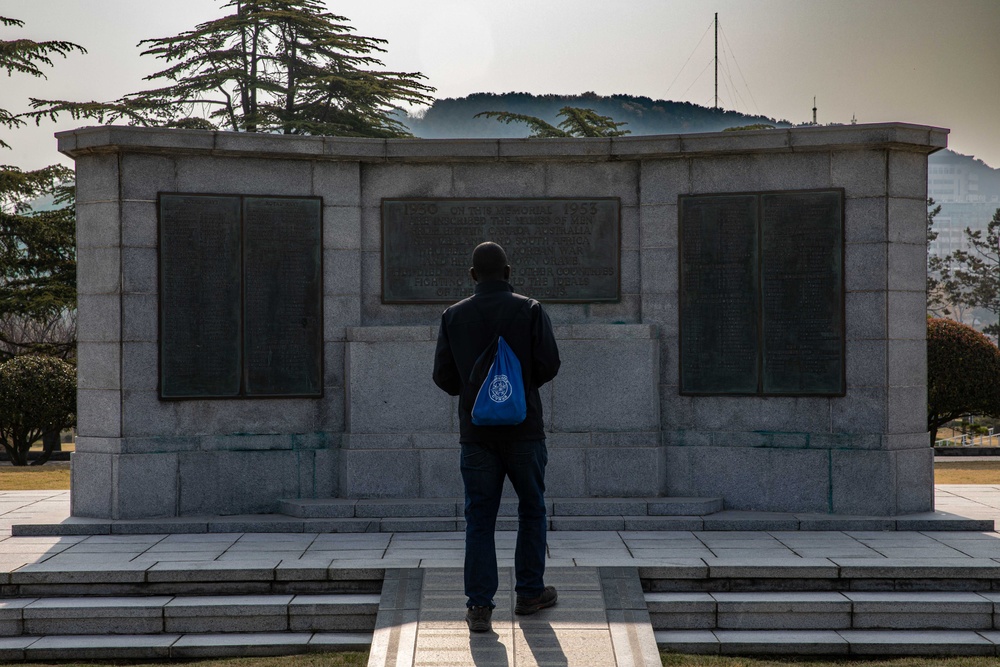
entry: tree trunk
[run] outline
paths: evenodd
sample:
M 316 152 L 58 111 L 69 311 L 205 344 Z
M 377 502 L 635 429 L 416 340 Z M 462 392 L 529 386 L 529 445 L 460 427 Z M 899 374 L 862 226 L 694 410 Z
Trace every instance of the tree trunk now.
M 930 429 L 930 445 L 933 447 L 936 441 L 937 426 L 932 426 Z
M 30 463 L 31 466 L 37 466 L 44 465 L 49 459 L 53 451 L 61 448 L 60 437 L 60 431 L 58 429 L 45 432 L 42 437 L 43 445 L 43 451 L 40 456 Z

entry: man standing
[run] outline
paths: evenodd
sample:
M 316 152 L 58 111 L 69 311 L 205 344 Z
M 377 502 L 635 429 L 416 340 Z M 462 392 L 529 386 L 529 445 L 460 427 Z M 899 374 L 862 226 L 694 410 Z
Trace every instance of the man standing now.
M 474 248 L 471 275 L 476 284 L 474 295 L 448 308 L 443 314 L 436 349 L 433 377 L 436 384 L 450 395 L 459 396 L 461 469 L 465 490 L 466 546 L 464 574 L 467 609 L 466 620 L 472 632 L 489 632 L 498 578 L 494 531 L 505 477 L 509 478 L 518 497 L 518 527 L 515 554 L 516 614 L 531 614 L 557 603 L 556 588 L 544 585 L 546 517 L 544 498 L 544 473 L 547 460 L 541 403 L 538 388 L 555 377 L 561 364 L 550 321 L 538 301 L 513 293 L 506 254 L 500 245 L 488 241 Z M 471 413 L 479 387 L 468 386 L 475 361 L 498 334 L 508 343 L 521 364 L 526 404 L 526 418 L 521 424 L 506 426 L 474 426 Z

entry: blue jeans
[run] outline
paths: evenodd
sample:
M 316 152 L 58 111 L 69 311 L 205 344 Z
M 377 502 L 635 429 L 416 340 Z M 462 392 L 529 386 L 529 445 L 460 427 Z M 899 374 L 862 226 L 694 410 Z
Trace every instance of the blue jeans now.
M 535 441 L 461 444 L 461 469 L 465 490 L 466 543 L 464 578 L 468 606 L 494 606 L 493 598 L 498 588 L 498 575 L 495 542 L 495 527 L 505 476 L 509 478 L 518 497 L 518 527 L 515 554 L 515 591 L 519 595 L 531 598 L 540 595 L 545 587 L 543 583 L 546 543 L 546 513 L 544 499 L 544 474 L 547 461 L 547 450 L 544 439 Z

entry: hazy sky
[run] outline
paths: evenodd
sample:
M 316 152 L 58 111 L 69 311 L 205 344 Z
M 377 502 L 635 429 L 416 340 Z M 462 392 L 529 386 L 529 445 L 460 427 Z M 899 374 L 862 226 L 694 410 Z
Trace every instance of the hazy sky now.
M 386 68 L 424 73 L 441 97 L 456 97 L 475 92 L 624 93 L 712 105 L 712 22 L 714 11 L 720 16 L 720 63 L 727 63 L 739 95 L 729 92 L 725 68 L 720 75 L 721 106 L 796 122 L 810 120 L 813 96 L 817 98 L 819 123 L 903 121 L 951 128 L 950 147 L 1000 168 L 1000 0 L 612 0 L 327 0 L 330 11 L 348 18 L 359 34 L 387 39 Z M 172 35 L 222 14 L 218 0 L 0 0 L 0 15 L 25 20 L 24 29 L 0 28 L 0 38 L 67 39 L 84 45 L 90 53 L 59 61 L 46 80 L 0 76 L 0 106 L 15 111 L 27 110 L 27 97 L 110 100 L 146 86 L 142 79 L 161 63 L 139 55 L 138 40 Z M 56 152 L 52 132 L 87 124 L 71 120 L 0 133 L 15 150 L 0 152 L 0 161 L 33 168 L 65 159 Z

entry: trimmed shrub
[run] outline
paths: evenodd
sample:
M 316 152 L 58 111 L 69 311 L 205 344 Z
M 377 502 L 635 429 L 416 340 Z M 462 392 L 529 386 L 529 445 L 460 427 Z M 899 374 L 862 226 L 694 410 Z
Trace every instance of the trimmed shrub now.
M 968 414 L 973 414 L 994 417 L 1000 416 L 1000 350 L 983 334 L 968 326 L 948 319 L 928 318 L 927 343 L 928 378 L 928 428 L 931 434 L 931 443 L 935 442 L 937 429 L 948 422 Z
M 25 355 L 11 359 L 0 365 L 0 440 L 15 465 L 26 465 L 28 449 L 46 432 L 70 427 L 75 424 L 76 401 L 76 371 L 74 366 L 57 358 L 31 355 Z

